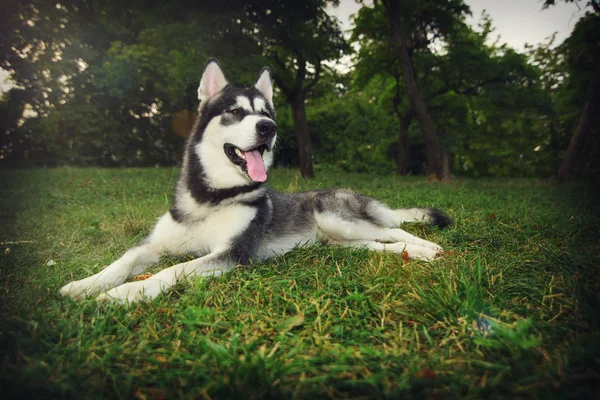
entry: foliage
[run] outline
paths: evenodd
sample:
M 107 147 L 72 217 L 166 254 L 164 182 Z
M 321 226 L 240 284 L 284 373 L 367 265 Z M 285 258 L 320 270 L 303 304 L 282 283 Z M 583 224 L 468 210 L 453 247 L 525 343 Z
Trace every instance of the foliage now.
M 325 12 L 326 1 L 316 0 L 297 2 L 289 2 L 277 0 L 248 2 L 247 15 L 253 24 L 250 28 L 257 43 L 261 48 L 265 57 L 272 61 L 271 69 L 275 80 L 287 101 L 291 104 L 300 91 L 305 96 L 319 81 L 324 61 L 338 60 L 348 50 L 348 46 L 343 36 L 337 19 L 333 18 Z
M 541 143 L 540 154 L 544 154 L 550 159 L 548 163 L 555 163 L 562 158 L 579 120 L 595 68 L 600 64 L 600 57 L 598 35 L 600 35 L 600 13 L 588 13 L 585 17 L 581 18 L 576 25 L 570 37 L 561 44 L 555 47 L 554 38 L 536 48 L 528 47 L 529 57 L 532 61 L 541 71 L 540 82 L 549 97 L 551 107 L 542 123 L 546 131 L 546 139 Z M 600 128 L 600 121 L 596 118 L 591 121 L 590 129 L 592 133 L 585 144 L 583 152 L 579 156 L 580 162 L 578 168 L 575 172 L 577 176 L 589 179 L 596 180 L 600 177 L 600 165 L 597 161 L 600 144 L 597 139 Z
M 433 206 L 446 210 L 458 223 L 444 231 L 409 225 L 408 231 L 442 244 L 450 253 L 433 263 L 405 262 L 395 255 L 319 245 L 300 250 L 248 268 L 240 268 L 218 279 L 194 280 L 149 303 L 126 308 L 60 298 L 57 291 L 67 281 L 97 272 L 147 235 L 157 217 L 167 210 L 178 171 L 171 168 L 133 169 L 54 169 L 0 170 L 5 196 L 0 197 L 0 277 L 2 285 L 0 300 L 0 382 L 4 398 L 171 398 L 175 397 L 254 398 L 341 398 L 508 397 L 589 398 L 598 390 L 599 297 L 598 252 L 588 251 L 599 243 L 600 222 L 595 188 L 578 185 L 559 186 L 533 179 L 462 179 L 450 184 L 430 184 L 423 178 L 352 174 L 321 170 L 317 181 L 300 180 L 297 171 L 278 169 L 269 174 L 274 188 L 287 191 L 345 186 L 379 198 L 394 207 Z M 156 268 L 168 267 L 179 259 L 164 257 Z
M 26 97 L 22 90 L 18 89 L 11 89 L 0 98 L 0 162 L 17 154 L 22 158 L 24 152 L 29 150 L 30 145 L 27 137 L 22 137 L 20 142 L 15 139 L 25 108 L 26 101 Z
M 173 133 L 172 118 L 177 112 L 196 109 L 198 76 L 208 56 L 218 56 L 232 82 L 250 85 L 263 65 L 270 65 L 278 84 L 275 97 L 279 130 L 278 163 L 288 166 L 299 165 L 299 132 L 304 130 L 315 147 L 309 159 L 319 165 L 334 165 L 345 170 L 391 173 L 404 156 L 410 174 L 424 174 L 424 141 L 406 93 L 397 59 L 391 51 L 389 26 L 382 2 L 359 9 L 350 39 L 357 48 L 350 71 L 335 67 L 335 60 L 350 51 L 336 20 L 324 12 L 325 1 L 297 2 L 228 1 L 219 3 L 202 3 L 180 0 L 144 6 L 140 0 L 114 1 L 69 0 L 60 2 L 7 0 L 1 17 L 0 64 L 10 71 L 18 88 L 5 95 L 0 104 L 2 138 L 0 165 L 141 165 L 174 164 L 180 160 L 184 140 Z M 597 57 L 598 13 L 588 15 L 577 24 L 572 36 L 559 47 L 553 40 L 522 53 L 490 41 L 494 22 L 484 13 L 478 27 L 468 27 L 461 18 L 468 10 L 462 1 L 416 3 L 403 14 L 403 25 L 411 34 L 408 44 L 419 87 L 430 110 L 441 148 L 452 155 L 454 175 L 476 176 L 550 176 L 555 173 L 575 127 Z M 593 177 L 598 169 L 597 142 L 587 144 L 578 176 Z M 297 122 L 302 112 L 306 112 L 305 126 Z M 405 154 L 399 151 L 406 137 Z
M 31 148 L 21 155 L 27 163 L 50 164 L 58 163 L 120 165 L 160 163 L 173 163 L 176 159 L 177 139 L 166 130 L 168 114 L 157 116 L 150 111 L 160 105 L 153 87 L 149 87 L 144 98 L 138 95 L 145 89 L 127 92 L 102 86 L 104 76 L 102 65 L 112 43 L 128 41 L 138 33 L 138 26 L 132 22 L 131 10 L 114 7 L 112 3 L 97 4 L 90 1 L 42 2 L 32 1 L 13 9 L 9 25 L 12 29 L 7 39 L 13 45 L 2 47 L 5 51 L 1 66 L 13 70 L 13 78 L 19 86 L 24 88 L 31 111 L 24 124 L 11 137 L 13 143 L 19 143 L 25 139 L 31 142 Z M 134 76 L 122 72 L 121 82 L 136 89 Z M 9 161 L 21 161 L 18 157 Z
M 318 163 L 337 167 L 347 172 L 368 172 L 384 174 L 391 174 L 394 170 L 394 161 L 389 152 L 389 148 L 396 138 L 388 133 L 395 131 L 396 121 L 392 118 L 382 109 L 375 106 L 363 97 L 354 98 L 348 96 L 331 100 L 321 103 L 312 108 L 309 126 L 318 134 L 314 136 L 315 151 L 315 159 Z
M 556 96 L 557 114 L 561 109 L 566 111 L 561 119 L 566 130 L 570 135 L 574 131 L 580 115 L 582 106 L 590 94 L 587 89 L 592 83 L 594 71 L 600 68 L 600 12 L 589 13 L 577 23 L 572 34 L 561 46 L 561 51 L 564 51 L 565 61 L 567 68 L 567 77 Z M 582 152 L 579 156 L 580 161 L 576 174 L 600 182 L 600 120 L 597 113 L 592 110 L 592 116 L 590 131 Z M 595 97 L 595 104 L 600 104 L 600 90 L 596 86 L 596 92 L 590 95 Z
M 583 3 L 587 8 L 587 6 L 591 6 L 595 12 L 600 13 L 600 1 L 598 0 L 587 0 Z M 544 3 L 543 8 L 547 8 L 556 4 L 556 0 L 544 0 Z M 585 0 L 563 0 L 567 3 L 571 3 L 576 4 L 580 8 L 580 4 Z
M 487 15 L 483 15 L 479 31 L 474 30 L 461 21 L 455 21 L 444 29 L 444 41 L 436 43 L 436 48 L 428 47 L 429 42 L 413 49 L 412 57 L 422 95 L 428 101 L 442 147 L 454 155 L 454 166 L 457 173 L 478 176 L 485 175 L 508 176 L 548 176 L 554 171 L 547 158 L 540 158 L 535 150 L 547 136 L 538 121 L 550 108 L 550 101 L 538 83 L 540 72 L 535 66 L 530 65 L 526 57 L 505 46 L 490 45 L 486 44 L 493 29 L 492 22 Z M 408 114 L 412 106 L 402 94 L 404 90 L 397 63 L 390 50 L 385 34 L 374 28 L 384 23 L 385 16 L 380 7 L 362 8 L 357 19 L 353 37 L 361 44 L 354 83 L 363 88 L 373 79 L 380 81 L 382 77 L 389 77 L 389 85 L 383 93 L 385 97 L 380 106 L 390 110 L 395 109 L 399 117 Z M 410 139 L 415 144 L 415 136 Z
M 263 55 L 271 61 L 273 78 L 292 110 L 295 137 L 298 151 L 298 163 L 302 176 L 306 178 L 314 178 L 312 144 L 307 121 L 305 105 L 306 99 L 321 77 L 325 61 L 337 60 L 348 51 L 348 46 L 336 18 L 329 15 L 325 10 L 326 0 L 317 0 L 294 2 L 277 0 L 267 1 L 248 2 L 246 14 L 249 20 L 254 23 L 250 30 L 263 51 Z M 332 4 L 337 5 L 337 0 Z

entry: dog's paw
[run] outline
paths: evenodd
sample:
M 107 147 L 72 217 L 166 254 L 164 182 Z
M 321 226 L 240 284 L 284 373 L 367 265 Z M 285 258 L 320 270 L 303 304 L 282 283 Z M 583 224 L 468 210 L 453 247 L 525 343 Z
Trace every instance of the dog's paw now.
M 408 255 L 409 259 L 429 261 L 432 261 L 440 256 L 441 253 L 434 249 L 426 248 L 422 248 L 417 250 L 412 249 L 414 250 L 412 252 L 408 252 Z
M 415 237 L 410 241 L 409 241 L 411 244 L 421 248 L 425 248 L 431 250 L 432 250 L 437 253 L 441 253 L 443 252 L 443 248 L 437 244 L 426 240 Z
M 95 299 L 98 301 L 116 302 L 122 304 L 131 304 L 151 300 L 158 296 L 161 292 L 160 282 L 149 279 L 143 281 L 126 283 L 116 287 L 100 295 Z
M 441 253 L 444 251 L 442 247 L 435 243 L 426 240 L 420 239 L 413 244 L 415 244 L 419 246 L 427 248 L 436 251 L 437 253 Z
M 67 297 L 67 296 L 77 300 L 82 300 L 89 296 L 92 296 L 102 291 L 102 289 L 96 285 L 94 281 L 89 279 L 90 278 L 86 278 L 78 281 L 73 281 L 62 287 L 59 291 L 61 295 Z
M 428 261 L 432 261 L 440 255 L 442 251 L 441 247 L 437 246 L 437 248 L 431 248 L 412 244 L 408 244 L 404 242 L 396 242 L 398 243 L 386 244 L 386 250 L 392 251 L 396 253 L 402 254 L 407 253 L 409 259 L 414 259 Z

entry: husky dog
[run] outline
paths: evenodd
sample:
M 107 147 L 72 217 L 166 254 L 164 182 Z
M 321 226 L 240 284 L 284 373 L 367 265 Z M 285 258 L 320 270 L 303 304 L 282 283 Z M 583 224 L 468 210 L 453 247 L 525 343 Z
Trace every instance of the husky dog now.
M 253 87 L 242 89 L 230 85 L 216 59 L 210 59 L 205 66 L 198 91 L 200 102 L 198 117 L 186 147 L 181 174 L 177 183 L 172 208 L 159 219 L 152 232 L 140 245 L 129 250 L 119 259 L 95 275 L 65 285 L 60 291 L 63 295 L 79 299 L 99 295 L 96 299 L 130 303 L 154 298 L 181 280 L 196 276 L 216 276 L 232 270 L 236 265 L 259 261 L 288 252 L 296 246 L 311 244 L 321 240 L 352 247 L 360 246 L 376 251 L 406 252 L 411 258 L 429 260 L 435 258 L 443 250 L 437 244 L 418 238 L 396 227 L 404 222 L 423 222 L 438 226 L 448 225 L 451 221 L 445 214 L 434 209 L 413 208 L 393 210 L 373 199 L 345 189 L 310 191 L 296 194 L 278 193 L 266 186 L 267 173 L 273 162 L 273 151 L 276 140 L 275 112 L 273 106 L 273 90 L 269 68 L 264 67 Z M 192 254 L 198 258 L 165 269 L 146 280 L 124 283 L 127 279 L 139 274 L 158 261 L 163 252 L 174 254 Z

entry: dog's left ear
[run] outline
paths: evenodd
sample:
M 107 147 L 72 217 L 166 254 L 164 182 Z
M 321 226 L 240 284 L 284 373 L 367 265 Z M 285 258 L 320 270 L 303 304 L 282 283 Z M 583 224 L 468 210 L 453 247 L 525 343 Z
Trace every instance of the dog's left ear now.
M 273 89 L 270 70 L 268 67 L 264 67 L 260 72 L 256 82 L 254 86 L 262 93 L 271 106 L 273 106 Z
M 218 62 L 215 58 L 210 58 L 207 62 L 200 83 L 198 90 L 198 97 L 201 103 L 207 100 L 221 91 L 229 84 Z

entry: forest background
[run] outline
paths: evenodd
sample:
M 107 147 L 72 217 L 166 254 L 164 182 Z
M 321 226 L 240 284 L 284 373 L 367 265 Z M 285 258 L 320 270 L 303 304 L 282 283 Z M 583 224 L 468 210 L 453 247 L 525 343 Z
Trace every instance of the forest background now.
M 16 87 L 2 94 L 0 105 L 0 166 L 136 166 L 177 165 L 198 105 L 196 86 L 206 59 L 217 56 L 232 82 L 251 85 L 263 64 L 271 67 L 276 87 L 279 166 L 299 167 L 303 176 L 312 178 L 321 165 L 351 172 L 427 175 L 444 180 L 453 176 L 554 177 L 598 180 L 599 173 L 598 108 L 600 64 L 600 8 L 597 1 L 574 1 L 584 14 L 563 44 L 550 37 L 546 42 L 518 51 L 494 39 L 494 21 L 484 12 L 475 28 L 464 21 L 471 11 L 463 0 L 378 1 L 364 4 L 352 19 L 352 30 L 344 33 L 339 21 L 325 10 L 333 1 L 222 1 L 217 4 L 187 1 L 96 0 L 32 1 L 3 0 L 4 10 L 0 18 L 0 66 L 10 73 Z M 554 5 L 554 1 L 539 2 L 540 8 Z

